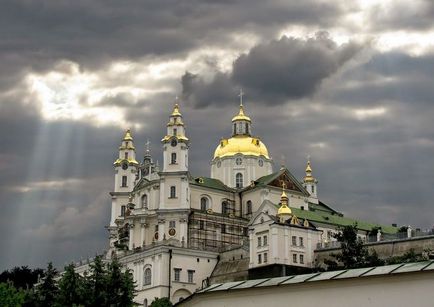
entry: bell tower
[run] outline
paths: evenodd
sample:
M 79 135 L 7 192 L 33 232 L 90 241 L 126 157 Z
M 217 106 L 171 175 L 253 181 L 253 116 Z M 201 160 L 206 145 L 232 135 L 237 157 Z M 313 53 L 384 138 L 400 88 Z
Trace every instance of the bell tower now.
M 160 188 L 160 209 L 178 208 L 189 208 L 188 164 L 189 139 L 185 136 L 185 127 L 178 103 L 176 103 L 170 116 L 167 126 L 167 132 L 165 137 L 161 140 L 163 148 L 163 168 L 160 174 L 161 181 Z
M 117 218 L 123 215 L 125 211 L 124 206 L 128 201 L 129 194 L 133 190 L 138 172 L 139 163 L 136 160 L 136 153 L 132 135 L 129 128 L 125 133 L 118 150 L 118 157 L 114 163 L 115 177 L 115 182 L 113 192 L 109 193 L 112 195 L 112 208 L 110 225 L 114 226 Z
M 303 185 L 310 194 L 311 197 L 316 199 L 318 198 L 317 193 L 317 186 L 318 180 L 312 176 L 312 170 L 311 166 L 310 157 L 308 157 L 307 165 L 305 170 L 306 174 L 303 181 Z
M 133 189 L 138 168 L 139 163 L 136 160 L 136 155 L 135 148 L 130 128 L 126 132 L 124 137 L 119 148 L 119 154 L 118 159 L 114 162 L 115 172 L 115 183 L 114 192 L 129 192 Z

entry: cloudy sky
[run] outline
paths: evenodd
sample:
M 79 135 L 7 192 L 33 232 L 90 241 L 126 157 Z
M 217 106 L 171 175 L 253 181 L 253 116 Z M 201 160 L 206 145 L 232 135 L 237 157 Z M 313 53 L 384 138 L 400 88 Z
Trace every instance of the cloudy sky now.
M 319 196 L 326 203 L 350 216 L 388 224 L 395 223 L 430 229 L 434 223 L 433 201 L 434 197 L 434 6 L 431 1 L 374 0 L 346 1 L 307 0 L 303 1 L 246 1 L 175 1 L 103 0 L 50 1 L 0 0 L 0 247 L 0 270 L 17 265 L 44 266 L 50 259 L 59 267 L 70 261 L 95 255 L 107 246 L 105 225 L 109 222 L 110 198 L 108 194 L 113 185 L 113 164 L 124 129 L 132 127 L 140 159 L 146 140 L 150 140 L 154 159 L 161 159 L 160 139 L 176 96 L 181 97 L 181 107 L 191 141 L 190 162 L 192 175 L 209 175 L 209 162 L 220 137 L 229 135 L 231 118 L 237 110 L 239 88 L 243 87 L 247 113 L 253 118 L 254 131 L 267 145 L 278 169 L 282 155 L 287 166 L 297 177 L 302 178 L 307 154 L 311 156 L 315 175 L 319 180 Z

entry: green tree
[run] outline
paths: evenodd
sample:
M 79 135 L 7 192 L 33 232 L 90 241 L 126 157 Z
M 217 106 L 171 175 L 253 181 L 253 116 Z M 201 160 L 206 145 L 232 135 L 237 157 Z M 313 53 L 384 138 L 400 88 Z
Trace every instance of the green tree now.
M 121 292 L 120 299 L 120 306 L 133 306 L 134 304 L 133 300 L 135 295 L 135 285 L 132 273 L 129 269 L 126 269 L 122 276 Z
M 38 268 L 33 270 L 29 269 L 28 266 L 23 266 L 19 267 L 14 267 L 11 271 L 7 270 L 3 271 L 0 275 L 0 283 L 7 282 L 11 281 L 16 289 L 31 289 L 35 283 L 37 283 L 39 278 L 43 277 L 43 269 Z
M 86 287 L 88 287 L 89 294 L 88 299 L 85 305 L 98 307 L 101 306 L 106 306 L 108 301 L 107 288 L 107 273 L 103 264 L 101 256 L 96 256 L 94 262 L 90 266 L 90 274 L 87 278 Z
M 82 302 L 82 298 L 83 284 L 82 279 L 79 274 L 75 272 L 75 267 L 73 263 L 65 267 L 65 271 L 61 278 L 59 282 L 59 290 L 56 301 L 58 306 L 69 306 L 80 305 Z
M 164 298 L 155 298 L 150 305 L 150 307 L 169 307 L 173 306 L 173 305 L 167 297 L 162 297 Z
M 384 261 L 379 258 L 377 253 L 374 251 L 370 253 L 362 241 L 357 235 L 357 224 L 345 226 L 339 230 L 341 231 L 333 236 L 341 243 L 341 249 L 339 253 L 331 255 L 338 261 L 328 259 L 323 262 L 328 266 L 328 270 L 332 270 L 342 268 L 338 263 L 342 264 L 343 268 L 349 269 L 354 268 L 383 265 Z
M 117 259 L 115 259 L 108 265 L 107 284 L 107 294 L 108 304 L 115 306 L 120 306 L 120 298 L 122 294 L 122 282 L 123 284 L 121 266 Z
M 337 241 L 341 243 L 341 252 L 336 255 L 336 259 L 342 263 L 345 268 L 354 268 L 362 266 L 365 264 L 365 260 L 368 255 L 367 249 L 365 248 L 361 239 L 357 237 L 357 224 L 356 224 L 343 227 L 340 232 L 334 235 Z
M 36 293 L 37 305 L 42 306 L 53 306 L 55 302 L 58 292 L 57 284 L 55 278 L 57 274 L 57 270 L 53 266 L 51 262 L 50 262 L 45 272 L 45 276 L 43 279 L 41 284 L 36 287 Z
M 25 294 L 23 290 L 18 290 L 11 284 L 13 283 L 0 283 L 0 306 L 5 307 L 21 307 L 24 302 L 25 298 Z

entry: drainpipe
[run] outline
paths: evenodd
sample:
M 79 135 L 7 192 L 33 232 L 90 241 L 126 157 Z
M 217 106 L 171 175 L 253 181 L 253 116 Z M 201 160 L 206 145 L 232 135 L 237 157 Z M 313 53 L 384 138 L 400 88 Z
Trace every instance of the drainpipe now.
M 168 297 L 170 301 L 171 295 L 171 277 L 172 261 L 172 249 L 169 249 L 169 272 L 168 276 L 169 280 L 168 287 Z

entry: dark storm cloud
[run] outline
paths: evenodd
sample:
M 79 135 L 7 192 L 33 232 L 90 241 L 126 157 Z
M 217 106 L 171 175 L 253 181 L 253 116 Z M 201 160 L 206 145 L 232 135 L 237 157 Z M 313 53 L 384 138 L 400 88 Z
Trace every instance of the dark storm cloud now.
M 249 101 L 267 100 L 267 104 L 281 104 L 290 99 L 298 99 L 312 96 L 324 80 L 334 73 L 360 50 L 361 46 L 354 43 L 350 43 L 338 46 L 329 38 L 327 32 L 318 32 L 315 37 L 305 40 L 286 37 L 253 47 L 247 54 L 243 54 L 234 61 L 232 73 L 216 73 L 211 81 L 207 82 L 198 75 L 187 71 L 181 78 L 184 97 L 198 107 L 203 107 L 213 103 L 218 104 L 232 103 L 235 89 L 241 87 L 248 93 Z
M 432 73 L 434 70 L 434 53 L 428 53 L 417 56 L 413 56 L 397 51 L 378 53 L 374 54 L 370 60 L 351 70 L 345 72 L 336 82 L 343 84 L 345 80 L 351 80 L 355 81 L 357 85 L 340 88 L 331 95 L 330 100 L 347 105 L 361 106 L 376 105 L 380 104 L 385 105 L 400 103 L 411 104 L 417 109 L 422 105 L 431 106 L 434 102 L 434 89 L 432 85 L 434 82 L 434 77 Z
M 207 43 L 211 45 L 224 41 L 228 43 L 230 34 L 240 31 L 254 31 L 259 35 L 263 33 L 271 33 L 285 24 L 308 24 L 320 26 L 333 22 L 344 11 L 340 6 L 323 3 L 319 4 L 312 0 L 296 3 L 252 1 L 196 1 L 182 2 L 171 0 L 142 2 L 134 0 L 120 1 L 85 0 L 79 1 L 44 1 L 4 0 L 0 12 L 0 60 L 3 71 L 18 72 L 27 69 L 42 71 L 48 70 L 52 64 L 60 60 L 69 60 L 77 62 L 83 67 L 90 68 L 118 59 L 135 59 L 150 55 L 162 56 L 187 51 Z

